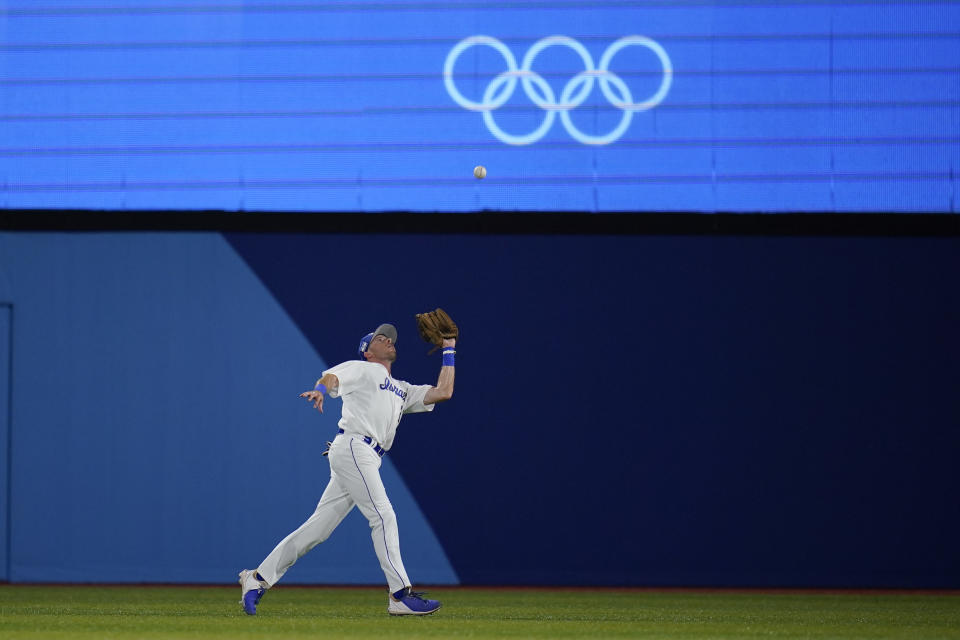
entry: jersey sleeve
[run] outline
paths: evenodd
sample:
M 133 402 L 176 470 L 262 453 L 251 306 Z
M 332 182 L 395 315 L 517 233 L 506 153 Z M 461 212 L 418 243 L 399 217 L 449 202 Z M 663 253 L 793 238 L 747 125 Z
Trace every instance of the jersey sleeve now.
M 329 396 L 335 398 L 351 392 L 362 379 L 364 374 L 363 367 L 364 363 L 358 360 L 356 361 L 347 361 L 324 371 L 322 375 L 331 373 L 337 376 L 339 383 L 337 390 L 329 390 Z
M 407 396 L 403 410 L 403 414 L 411 413 L 426 412 L 434 410 L 435 404 L 424 405 L 423 400 L 428 390 L 433 387 L 430 385 L 413 385 L 407 384 Z

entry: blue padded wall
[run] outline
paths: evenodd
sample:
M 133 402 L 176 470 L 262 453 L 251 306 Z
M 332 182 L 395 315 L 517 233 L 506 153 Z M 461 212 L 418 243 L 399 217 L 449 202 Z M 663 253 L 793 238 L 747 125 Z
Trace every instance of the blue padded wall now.
M 0 233 L 0 267 L 15 308 L 11 581 L 229 582 L 237 569 L 254 565 L 312 510 L 328 474 L 319 453 L 334 429 L 335 410 L 319 416 L 295 397 L 327 364 L 351 358 L 357 337 L 384 320 L 400 327 L 396 374 L 415 383 L 435 381 L 440 362 L 415 337 L 413 313 L 442 305 L 461 323 L 456 396 L 430 415 L 405 417 L 383 472 L 399 513 L 405 560 L 418 583 L 511 584 L 960 587 L 959 516 L 955 506 L 960 409 L 957 392 L 960 240 L 953 238 L 383 235 L 127 233 Z M 381 584 L 366 525 L 357 514 L 289 573 L 292 582 Z

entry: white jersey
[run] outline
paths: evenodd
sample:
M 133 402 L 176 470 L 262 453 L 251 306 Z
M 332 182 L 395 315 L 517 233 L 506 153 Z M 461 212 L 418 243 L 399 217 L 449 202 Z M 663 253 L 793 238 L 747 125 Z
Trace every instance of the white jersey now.
M 323 375 L 330 373 L 336 375 L 339 381 L 338 389 L 328 392 L 331 397 L 339 397 L 343 400 L 342 416 L 338 424 L 345 432 L 371 437 L 387 450 L 391 448 L 402 414 L 432 411 L 435 405 L 423 405 L 423 398 L 432 385 L 414 385 L 391 377 L 383 365 L 359 360 L 343 362 L 325 371 Z

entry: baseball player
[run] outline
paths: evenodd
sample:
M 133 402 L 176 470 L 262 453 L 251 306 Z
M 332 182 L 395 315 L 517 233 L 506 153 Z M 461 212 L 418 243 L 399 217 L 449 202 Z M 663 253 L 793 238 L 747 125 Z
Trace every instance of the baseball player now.
M 325 541 L 350 511 L 357 505 L 370 524 L 374 548 L 389 587 L 388 613 L 392 615 L 428 615 L 438 610 L 442 604 L 413 591 L 400 554 L 397 520 L 379 473 L 382 458 L 392 445 L 402 414 L 431 411 L 436 403 L 449 400 L 453 394 L 455 373 L 454 359 L 456 339 L 442 339 L 443 362 L 436 386 L 414 385 L 392 377 L 391 368 L 396 358 L 397 329 L 391 324 L 381 324 L 375 331 L 363 337 L 358 350 L 359 360 L 347 361 L 324 371 L 314 389 L 300 394 L 322 413 L 325 394 L 342 398 L 342 412 L 338 433 L 326 451 L 331 471 L 330 480 L 313 514 L 298 528 L 283 539 L 255 570 L 242 570 L 238 576 L 242 591 L 240 603 L 247 614 L 255 616 L 257 605 L 266 590 L 276 584 L 293 564 L 316 545 Z

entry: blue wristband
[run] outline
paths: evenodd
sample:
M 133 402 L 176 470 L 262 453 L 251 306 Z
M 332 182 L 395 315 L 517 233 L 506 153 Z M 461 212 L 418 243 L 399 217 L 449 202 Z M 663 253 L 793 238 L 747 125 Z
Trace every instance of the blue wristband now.
M 318 382 L 314 389 L 315 391 L 319 391 L 324 394 L 326 394 L 327 390 L 326 386 L 321 383 Z
M 446 348 L 442 353 L 442 366 L 454 366 L 455 356 L 456 351 L 452 348 Z

